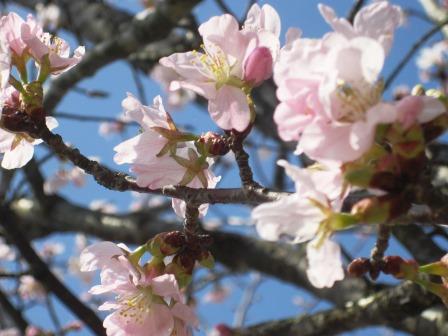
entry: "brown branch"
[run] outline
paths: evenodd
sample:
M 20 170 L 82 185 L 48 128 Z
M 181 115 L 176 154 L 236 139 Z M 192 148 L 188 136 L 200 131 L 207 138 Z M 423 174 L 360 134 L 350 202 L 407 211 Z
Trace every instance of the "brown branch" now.
M 407 317 L 414 316 L 437 302 L 437 297 L 427 293 L 418 286 L 406 282 L 396 287 L 385 290 L 371 296 L 352 303 L 343 308 L 338 308 L 317 313 L 313 315 L 305 315 L 294 318 L 264 323 L 236 331 L 238 336 L 270 336 L 274 335 L 291 336 L 309 336 L 332 335 L 374 325 L 388 325 L 392 324 L 398 326 L 401 321 Z
M 162 219 L 151 210 L 121 215 L 105 214 L 74 205 L 55 195 L 52 200 L 54 204 L 50 211 L 44 214 L 37 203 L 26 198 L 11 204 L 23 231 L 27 232 L 29 238 L 39 238 L 57 232 L 80 232 L 106 240 L 118 241 L 130 244 L 143 244 L 150 238 L 161 232 L 180 230 L 180 226 Z M 235 272 L 254 270 L 304 288 L 319 297 L 333 302 L 338 305 L 343 306 L 347 300 L 356 300 L 369 293 L 373 292 L 378 286 L 370 285 L 362 280 L 355 278 L 349 278 L 337 283 L 333 289 L 317 289 L 310 284 L 306 275 L 307 264 L 303 248 L 286 244 L 262 241 L 249 237 L 227 232 L 212 231 L 208 232 L 214 241 L 211 251 L 216 260 Z
M 20 311 L 16 308 L 14 306 L 9 300 L 6 294 L 1 290 L 0 291 L 0 307 L 4 310 L 14 323 L 17 328 L 24 334 L 26 329 L 28 325 L 28 323 L 25 319 Z
M 37 280 L 45 286 L 48 291 L 53 293 L 84 323 L 97 335 L 105 335 L 105 331 L 102 325 L 102 322 L 93 311 L 82 303 L 71 291 L 67 289 L 53 273 L 49 270 L 47 265 L 37 254 L 31 246 L 25 235 L 17 224 L 18 220 L 12 211 L 4 206 L 0 209 L 1 217 L 1 223 L 10 240 L 12 241 L 28 264 L 33 275 Z
M 359 11 L 361 9 L 365 2 L 365 0 L 356 0 L 349 13 L 347 17 L 347 20 L 352 24 L 353 24 L 355 16 Z
M 39 132 L 39 136 L 54 151 L 59 155 L 68 159 L 75 165 L 81 168 L 88 174 L 92 175 L 97 183 L 111 190 L 122 191 L 134 191 L 142 193 L 149 193 L 163 195 L 181 199 L 191 204 L 220 203 L 225 203 L 258 204 L 275 200 L 285 193 L 271 191 L 264 188 L 252 188 L 249 190 L 237 189 L 197 189 L 180 186 L 169 186 L 159 189 L 151 189 L 140 187 L 136 184 L 133 178 L 123 173 L 116 172 L 82 155 L 77 148 L 67 146 L 63 141 L 60 135 L 54 134 L 44 126 Z

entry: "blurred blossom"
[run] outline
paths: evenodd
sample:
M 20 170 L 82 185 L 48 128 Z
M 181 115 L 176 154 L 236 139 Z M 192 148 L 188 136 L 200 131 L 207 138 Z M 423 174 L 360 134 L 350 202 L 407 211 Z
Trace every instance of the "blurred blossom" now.
M 237 226 L 245 225 L 249 225 L 250 223 L 250 219 L 246 217 L 234 216 L 229 216 L 227 219 L 227 221 L 228 225 Z
M 0 237 L 0 261 L 10 261 L 15 259 L 15 253 L 13 249 L 8 245 L 4 239 Z
M 48 242 L 43 245 L 42 251 L 41 249 L 40 254 L 44 259 L 49 259 L 57 255 L 59 255 L 63 253 L 65 249 L 65 246 L 61 243 L 54 243 Z
M 443 41 L 436 43 L 430 47 L 423 48 L 417 58 L 416 62 L 418 67 L 422 70 L 428 70 L 433 67 L 440 67 L 444 65 L 447 59 L 448 51 L 448 41 Z
M 90 203 L 89 208 L 92 210 L 96 211 L 100 211 L 107 214 L 114 214 L 118 212 L 118 210 L 117 206 L 110 202 L 106 200 L 98 199 L 99 200 L 94 200 Z
M 80 187 L 84 186 L 86 178 L 86 173 L 80 168 L 75 166 L 67 170 L 63 168 L 59 170 L 51 177 L 47 178 L 44 184 L 44 192 L 49 195 L 49 194 L 53 194 L 57 192 L 61 188 L 65 186 L 71 182 L 74 186 Z
M 206 230 L 212 230 L 210 231 L 217 230 L 221 225 L 222 227 L 222 220 L 218 218 L 211 218 L 203 221 L 203 225 Z
M 28 275 L 20 276 L 20 284 L 18 290 L 19 295 L 25 300 L 42 300 L 46 297 L 47 293 L 42 285 L 32 276 Z
M 35 7 L 36 9 L 36 13 L 37 21 L 44 27 L 50 30 L 54 30 L 58 28 L 60 20 L 61 14 L 60 8 L 56 5 L 51 3 L 46 5 L 41 3 L 37 3 Z
M 231 290 L 229 286 L 214 285 L 213 288 L 202 297 L 202 301 L 205 303 L 216 303 L 214 304 L 220 303 L 227 299 L 231 292 Z

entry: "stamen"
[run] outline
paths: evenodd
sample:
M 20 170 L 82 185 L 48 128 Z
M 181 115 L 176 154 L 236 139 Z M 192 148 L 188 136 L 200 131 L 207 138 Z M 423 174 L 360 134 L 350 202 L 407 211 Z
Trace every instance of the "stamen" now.
M 357 83 L 354 85 L 340 79 L 337 84 L 337 95 L 342 104 L 342 114 L 339 116 L 338 121 L 345 122 L 350 122 L 352 123 L 364 119 L 366 111 L 380 101 L 383 89 L 383 82 L 381 81 L 373 85 L 369 83 Z

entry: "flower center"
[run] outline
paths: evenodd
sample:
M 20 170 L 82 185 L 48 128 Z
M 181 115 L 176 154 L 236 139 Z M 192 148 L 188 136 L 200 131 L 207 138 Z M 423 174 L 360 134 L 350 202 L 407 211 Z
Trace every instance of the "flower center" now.
M 218 89 L 227 84 L 230 78 L 230 74 L 231 68 L 225 55 L 221 48 L 213 44 L 209 44 L 207 48 L 204 44 L 201 47 L 204 53 L 199 53 L 196 51 L 192 52 L 196 54 L 196 58 L 200 63 L 193 62 L 193 64 L 198 65 L 200 69 L 204 69 L 206 77 L 212 77 L 216 83 L 216 88 Z
M 336 94 L 341 104 L 341 113 L 337 121 L 351 123 L 362 120 L 365 118 L 366 111 L 375 105 L 380 101 L 384 87 L 384 84 L 382 80 L 372 84 L 366 82 L 356 83 L 350 83 L 340 79 L 337 84 Z
M 124 320 L 126 324 L 131 323 L 143 324 L 145 318 L 151 309 L 153 301 L 153 295 L 151 289 L 148 287 L 144 288 L 138 288 L 138 291 L 133 295 L 123 296 L 119 296 L 116 301 L 122 306 L 119 312 L 119 314 Z
M 46 33 L 42 35 L 41 40 L 44 44 L 48 46 L 50 53 L 57 54 L 57 55 L 61 54 L 64 45 L 64 41 L 60 38 L 54 35 L 48 34 L 50 33 Z

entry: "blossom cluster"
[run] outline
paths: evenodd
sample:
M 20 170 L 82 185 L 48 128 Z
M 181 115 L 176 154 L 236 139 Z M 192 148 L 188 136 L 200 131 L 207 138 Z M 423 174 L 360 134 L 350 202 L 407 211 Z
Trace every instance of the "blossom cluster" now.
M 27 117 L 36 122 L 45 122 L 50 130 L 58 125 L 56 120 L 52 117 L 46 116 L 42 111 L 42 101 L 43 97 L 42 84 L 50 75 L 58 75 L 79 63 L 85 51 L 83 47 L 79 47 L 74 51 L 74 55 L 70 58 L 70 47 L 66 41 L 43 30 L 42 26 L 30 15 L 24 20 L 14 12 L 0 18 L 0 108 L 2 108 L 2 114 L 0 122 L 0 153 L 4 153 L 1 167 L 8 169 L 21 168 L 32 158 L 34 151 L 34 146 L 42 142 L 24 130 L 21 124 L 18 120 L 22 120 Z M 33 60 L 38 71 L 37 79 L 33 80 L 29 79 L 27 65 L 29 60 Z M 17 71 L 21 79 L 15 78 L 12 73 L 13 66 Z
M 160 96 L 155 97 L 151 105 L 147 107 L 129 92 L 122 102 L 123 113 L 118 124 L 103 126 L 103 134 L 124 129 L 122 122 L 139 124 L 139 134 L 115 146 L 114 162 L 129 165 L 137 187 L 149 191 L 162 190 L 170 185 L 214 189 L 220 179 L 211 169 L 216 157 L 238 148 L 251 130 L 256 116 L 252 90 L 272 77 L 277 87 L 278 104 L 272 117 L 282 141 L 298 142 L 294 154 L 306 156 L 314 161 L 309 167 L 298 167 L 283 159 L 277 162 L 296 186 L 294 192 L 281 196 L 277 200 L 257 206 L 252 212 L 252 219 L 261 238 L 272 241 L 285 241 L 292 244 L 307 243 L 308 279 L 316 287 L 330 287 L 345 276 L 341 258 L 341 249 L 335 238 L 336 233 L 362 223 L 383 224 L 405 213 L 411 205 L 406 187 L 417 183 L 426 163 L 425 147 L 448 127 L 447 98 L 439 91 L 415 87 L 412 93 L 394 101 L 383 100 L 384 82 L 380 74 L 393 44 L 395 31 L 403 22 L 402 10 L 386 1 L 380 0 L 362 8 L 356 15 L 353 23 L 338 17 L 332 8 L 319 4 L 321 15 L 332 29 L 321 38 L 313 39 L 304 37 L 299 29 L 292 28 L 287 31 L 285 45 L 280 46 L 281 22 L 276 10 L 268 5 L 251 7 L 242 26 L 229 14 L 213 17 L 198 27 L 203 41 L 200 49 L 163 57 L 151 74 L 167 91 L 170 109 L 183 105 L 198 95 L 206 99 L 210 116 L 223 133 L 191 134 L 180 129 L 166 110 Z M 185 303 L 182 290 L 191 280 L 196 263 L 209 267 L 214 261 L 209 250 L 209 236 L 199 234 L 190 225 L 207 212 L 208 204 L 192 204 L 173 198 L 172 205 L 175 213 L 185 220 L 184 230 L 161 233 L 132 252 L 126 245 L 103 241 L 82 249 L 80 257 L 72 260 L 72 265 L 84 272 L 99 270 L 101 283 L 90 290 L 90 294 L 110 294 L 115 298 L 100 305 L 99 310 L 114 311 L 103 321 L 108 335 L 189 335 L 198 323 L 192 308 Z M 25 20 L 13 13 L 0 18 L 0 151 L 3 155 L 2 168 L 21 168 L 33 157 L 34 145 L 40 143 L 38 127 L 54 128 L 58 123 L 43 110 L 43 84 L 50 75 L 58 75 L 79 63 L 84 53 L 84 47 L 77 48 L 71 58 L 67 42 L 46 32 L 31 15 Z M 440 264 L 418 268 L 415 264 L 393 259 L 383 265 L 394 265 L 385 272 L 423 284 L 436 292 L 434 285 L 419 278 L 418 272 L 440 275 L 446 283 L 447 269 L 440 270 Z M 70 170 L 62 169 L 44 185 L 45 192 L 50 194 L 71 181 L 76 185 L 83 185 L 85 174 L 79 167 Z M 422 56 L 418 63 L 423 70 L 443 61 L 446 45 L 437 45 L 437 51 Z M 21 279 L 21 295 L 28 298 L 44 291 L 31 276 Z M 357 202 L 346 211 L 345 202 L 350 190 L 369 189 L 370 196 Z M 38 72 L 36 79 L 30 80 L 26 64 L 32 59 Z M 116 209 L 98 203 L 91 208 L 113 213 Z M 212 300 L 219 301 L 225 297 L 226 289 L 219 288 Z M 11 249 L 1 246 L 0 257 L 11 258 Z M 250 193 L 256 184 L 247 186 L 242 177 L 244 190 Z M 142 257 L 148 252 L 153 256 L 147 263 Z M 20 77 L 14 78 L 13 67 Z
M 111 242 L 101 242 L 85 248 L 80 255 L 80 270 L 86 272 L 100 270 L 101 284 L 93 287 L 90 291 L 91 294 L 114 294 L 116 298 L 112 301 L 107 301 L 98 308 L 102 310 L 115 310 L 103 321 L 108 335 L 159 335 L 163 336 L 190 335 L 190 327 L 196 327 L 198 323 L 192 308 L 185 304 L 176 276 L 172 273 L 168 273 L 164 261 L 156 256 L 149 262 L 142 265 L 138 262 L 146 250 L 146 245 L 132 252 L 123 244 L 115 244 Z

